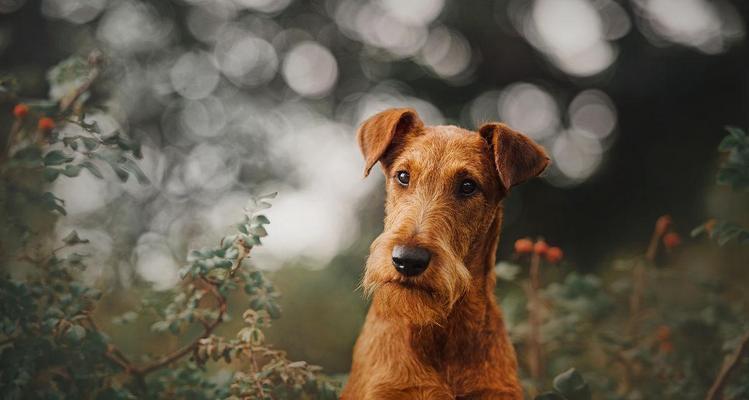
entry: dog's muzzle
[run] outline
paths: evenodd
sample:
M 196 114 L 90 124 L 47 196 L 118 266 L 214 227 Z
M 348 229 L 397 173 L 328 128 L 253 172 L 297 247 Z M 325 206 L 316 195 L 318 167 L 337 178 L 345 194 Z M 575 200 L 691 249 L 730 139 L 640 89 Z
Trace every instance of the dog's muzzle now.
M 423 248 L 397 245 L 392 249 L 392 262 L 398 272 L 404 276 L 411 277 L 419 275 L 427 269 L 431 258 L 431 253 L 427 250 Z

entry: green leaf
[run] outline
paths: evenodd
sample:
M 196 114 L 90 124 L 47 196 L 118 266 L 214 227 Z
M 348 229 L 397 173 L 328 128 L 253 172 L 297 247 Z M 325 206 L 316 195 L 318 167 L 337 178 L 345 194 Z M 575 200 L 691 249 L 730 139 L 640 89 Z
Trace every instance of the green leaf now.
M 270 220 L 264 215 L 258 215 L 252 218 L 252 224 L 258 225 L 259 224 L 269 224 L 270 222 Z
M 727 126 L 725 127 L 726 131 L 730 134 L 728 135 L 735 138 L 738 140 L 743 140 L 747 139 L 747 135 L 741 128 L 733 126 Z
M 151 325 L 151 330 L 155 332 L 163 332 L 169 329 L 170 325 L 168 321 L 158 321 Z
M 278 192 L 274 192 L 266 194 L 258 196 L 257 195 L 257 200 L 261 200 L 272 199 L 276 198 L 278 194 Z
M 42 203 L 46 209 L 51 210 L 55 210 L 59 212 L 63 215 L 67 214 L 65 209 L 63 206 L 65 201 L 59 198 L 50 192 L 45 192 L 41 197 Z
M 248 224 L 239 224 L 237 227 L 237 228 L 241 233 L 245 234 L 249 234 Z
M 145 185 L 150 184 L 150 180 L 147 177 L 134 161 L 128 158 L 125 158 L 125 161 L 122 162 L 121 167 L 135 176 L 137 180 L 140 184 Z
M 66 237 L 61 240 L 68 245 L 82 244 L 89 243 L 89 240 L 85 239 L 81 239 L 78 234 L 77 231 L 73 230 Z
M 81 141 L 82 141 L 85 148 L 89 151 L 91 151 L 95 149 L 99 146 L 99 142 L 94 139 L 86 137 L 81 137 Z
M 82 326 L 78 325 L 72 325 L 65 333 L 65 338 L 71 342 L 75 343 L 79 343 L 86 335 L 86 330 Z
M 91 174 L 100 179 L 104 178 L 103 177 L 102 173 L 96 165 L 89 161 L 85 161 L 80 164 L 78 164 L 82 167 L 87 169 Z
M 60 150 L 53 150 L 46 154 L 43 159 L 44 164 L 48 166 L 60 165 L 72 161 L 74 157 L 66 155 Z
M 44 177 L 47 181 L 51 182 L 55 180 L 59 177 L 61 170 L 53 168 L 45 168 L 43 173 Z
M 65 168 L 60 172 L 66 176 L 71 177 L 73 177 L 78 176 L 81 170 L 81 167 L 77 165 L 73 165 L 69 164 L 65 166 Z
M 35 146 L 29 146 L 18 151 L 13 155 L 13 159 L 27 163 L 35 164 L 42 161 L 42 154 L 41 149 Z
M 279 306 L 273 301 L 270 301 L 266 303 L 265 308 L 268 313 L 272 319 L 279 319 L 281 316 L 281 310 Z
M 590 389 L 580 373 L 579 373 L 573 368 L 572 368 L 556 376 L 553 381 L 553 388 L 569 400 L 590 400 L 591 396 Z
M 706 228 L 704 224 L 701 225 L 695 228 L 690 232 L 690 236 L 694 238 L 695 237 L 697 237 L 702 234 L 706 232 Z
M 127 182 L 129 175 L 126 171 L 118 166 L 112 165 L 113 170 L 119 179 L 123 182 Z
M 255 236 L 260 237 L 264 237 L 268 235 L 268 234 L 266 230 L 263 226 L 259 225 L 257 226 L 251 227 L 250 231 L 249 233 Z

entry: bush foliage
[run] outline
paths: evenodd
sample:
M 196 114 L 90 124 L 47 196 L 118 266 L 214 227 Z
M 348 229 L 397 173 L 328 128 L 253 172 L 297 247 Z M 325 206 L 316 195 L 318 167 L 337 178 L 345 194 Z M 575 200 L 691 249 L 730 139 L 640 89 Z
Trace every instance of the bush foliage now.
M 337 385 L 320 373 L 320 368 L 302 361 L 288 361 L 284 352 L 267 346 L 263 332 L 280 314 L 277 291 L 264 274 L 249 263 L 248 256 L 267 234 L 268 218 L 261 213 L 276 194 L 252 197 L 235 232 L 222 238 L 217 246 L 191 251 L 181 272 L 182 282 L 173 290 L 145 295 L 141 307 L 114 318 L 117 324 L 127 324 L 150 312 L 159 316 L 151 328 L 154 333 L 167 332 L 179 338 L 194 338 L 171 351 L 136 361 L 122 351 L 100 328 L 92 314 L 103 293 L 81 275 L 94 248 L 74 230 L 53 246 L 46 226 L 66 214 L 65 201 L 47 190 L 48 184 L 62 175 L 73 178 L 86 171 L 101 179 L 101 168 L 108 167 L 124 183 L 132 177 L 143 185 L 149 182 L 135 161 L 141 157 L 139 147 L 122 132 L 104 135 L 96 124 L 87 121 L 83 106 L 99 73 L 103 58 L 95 52 L 87 59 L 68 59 L 49 72 L 50 86 L 69 87 L 68 95 L 59 99 L 36 101 L 22 99 L 23 108 L 17 109 L 2 167 L 2 216 L 3 238 L 18 238 L 15 243 L 3 243 L 3 262 L 20 265 L 13 277 L 4 272 L 0 280 L 0 325 L 3 337 L 0 359 L 0 396 L 5 399 L 50 399 L 61 398 L 92 399 L 237 399 L 336 398 Z M 215 329 L 231 316 L 227 298 L 236 291 L 244 291 L 248 308 L 240 314 L 244 325 L 233 339 L 215 335 Z M 208 370 L 211 363 L 225 363 L 235 371 L 226 379 L 217 379 Z M 80 128 L 74 136 L 62 128 L 71 124 Z M 6 83 L 4 93 L 11 93 L 12 87 Z

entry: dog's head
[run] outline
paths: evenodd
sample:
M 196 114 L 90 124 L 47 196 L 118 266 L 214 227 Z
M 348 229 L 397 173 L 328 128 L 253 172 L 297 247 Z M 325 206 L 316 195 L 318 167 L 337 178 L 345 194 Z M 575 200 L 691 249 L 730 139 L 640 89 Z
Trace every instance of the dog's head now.
M 425 126 L 413 109 L 390 109 L 373 116 L 363 123 L 356 136 L 365 160 L 365 177 L 379 160 L 386 178 L 386 214 L 383 233 L 372 243 L 362 284 L 366 294 L 375 296 L 389 315 L 406 318 L 416 324 L 440 323 L 450 312 L 454 304 L 469 290 L 472 280 L 483 277 L 487 272 L 478 258 L 487 252 L 485 238 L 493 224 L 500 223 L 500 202 L 512 187 L 540 174 L 550 161 L 543 149 L 528 138 L 503 124 L 493 123 L 483 125 L 477 133 L 452 126 Z

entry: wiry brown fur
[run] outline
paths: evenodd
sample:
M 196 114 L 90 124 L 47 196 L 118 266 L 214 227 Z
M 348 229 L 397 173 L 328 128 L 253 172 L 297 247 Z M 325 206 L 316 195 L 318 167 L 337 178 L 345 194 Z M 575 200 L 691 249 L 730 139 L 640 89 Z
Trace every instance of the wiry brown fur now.
M 412 109 L 390 109 L 372 117 L 363 124 L 358 133 L 359 144 L 365 159 L 365 176 L 379 160 L 386 177 L 387 198 L 384 231 L 372 244 L 362 283 L 365 293 L 372 297 L 372 304 L 354 351 L 351 375 L 342 395 L 343 400 L 399 399 L 522 399 L 522 391 L 518 381 L 516 357 L 493 294 L 495 283 L 493 268 L 502 220 L 502 200 L 511 187 L 538 175 L 548 164 L 546 153 L 529 139 L 502 124 L 486 124 L 476 133 L 452 126 L 424 126 Z M 401 276 L 392 265 L 391 254 L 394 245 L 418 246 L 429 250 L 433 258 L 423 274 L 413 277 Z M 477 182 L 479 190 L 469 198 L 457 195 L 458 185 L 467 177 Z M 408 171 L 411 179 L 407 187 L 400 186 L 395 177 L 397 171 Z

